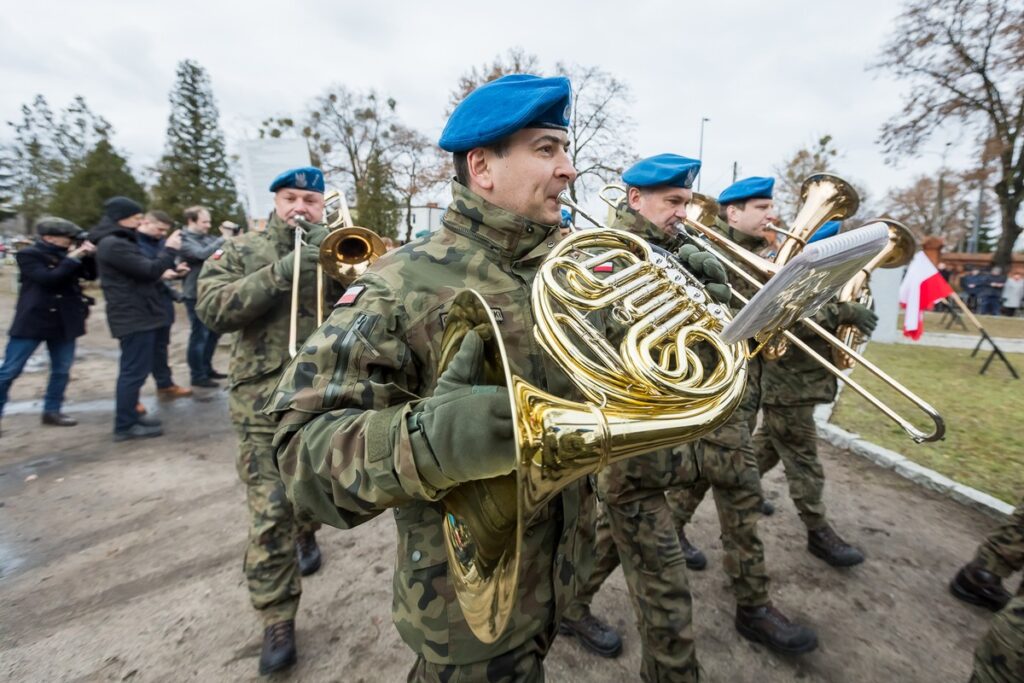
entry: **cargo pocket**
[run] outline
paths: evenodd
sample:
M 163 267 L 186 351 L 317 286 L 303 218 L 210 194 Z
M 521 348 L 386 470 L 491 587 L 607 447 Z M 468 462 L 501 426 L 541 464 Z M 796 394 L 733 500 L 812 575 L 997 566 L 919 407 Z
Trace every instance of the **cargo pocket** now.
M 452 617 L 462 618 L 458 605 L 453 603 L 454 597 L 448 577 L 447 557 L 443 539 L 443 527 L 438 521 L 411 524 L 400 531 L 394 590 L 393 614 L 396 627 L 404 641 L 416 651 L 424 653 L 428 661 L 446 660 L 449 656 L 450 621 Z

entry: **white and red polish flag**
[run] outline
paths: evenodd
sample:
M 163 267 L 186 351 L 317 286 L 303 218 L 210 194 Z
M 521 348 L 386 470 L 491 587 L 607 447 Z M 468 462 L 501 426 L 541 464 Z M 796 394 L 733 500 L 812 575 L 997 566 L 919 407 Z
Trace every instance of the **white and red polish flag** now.
M 901 284 L 899 294 L 900 305 L 905 309 L 903 335 L 917 341 L 923 333 L 923 311 L 932 309 L 935 303 L 953 294 L 953 290 L 924 252 L 919 250 L 912 260 Z

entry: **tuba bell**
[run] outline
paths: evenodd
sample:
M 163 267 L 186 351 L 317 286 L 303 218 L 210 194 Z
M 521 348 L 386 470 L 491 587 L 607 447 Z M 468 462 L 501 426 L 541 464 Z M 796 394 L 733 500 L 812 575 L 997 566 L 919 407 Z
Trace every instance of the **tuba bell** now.
M 505 476 L 458 485 L 441 500 L 445 509 L 444 534 L 450 574 L 465 620 L 479 641 L 494 643 L 506 628 L 515 603 L 525 528 L 533 517 L 566 486 L 619 460 L 698 438 L 724 423 L 742 399 L 746 381 L 746 362 L 743 343 L 726 345 L 718 335 L 730 318 L 728 311 L 709 298 L 698 281 L 675 261 L 656 252 L 641 237 L 603 227 L 574 233 L 558 244 L 541 265 L 531 291 L 535 338 L 577 387 L 585 400 L 576 402 L 552 395 L 512 374 L 491 309 L 477 293 L 467 289 L 458 295 L 446 322 L 440 364 L 441 372 L 471 328 L 479 331 L 485 342 L 485 382 L 508 387 L 517 446 L 515 471 Z M 617 331 L 614 342 L 594 316 L 604 310 Z M 580 211 L 565 195 L 561 202 Z M 612 273 L 597 267 L 612 264 Z

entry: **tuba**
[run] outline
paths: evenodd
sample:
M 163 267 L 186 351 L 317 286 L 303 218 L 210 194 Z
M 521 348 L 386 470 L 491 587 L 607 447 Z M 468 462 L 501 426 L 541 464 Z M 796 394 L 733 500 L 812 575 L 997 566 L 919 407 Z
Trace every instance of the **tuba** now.
M 325 194 L 324 205 L 325 224 L 329 231 L 320 246 L 316 276 L 317 326 L 322 325 L 324 318 L 324 274 L 346 286 L 352 282 L 386 251 L 383 241 L 374 231 L 354 225 L 344 194 L 336 189 Z M 299 218 L 295 218 L 300 228 L 295 230 L 294 262 L 289 337 L 289 354 L 293 359 L 297 352 L 297 334 L 299 303 L 301 250 L 304 243 L 302 236 L 316 225 Z
M 698 281 L 675 261 L 656 252 L 641 237 L 601 226 L 598 230 L 576 231 L 557 245 L 539 269 L 531 291 L 536 340 L 574 383 L 585 400 L 578 402 L 551 395 L 512 374 L 491 310 L 477 293 L 467 289 L 458 295 L 446 320 L 440 363 L 442 371 L 469 330 L 476 329 L 485 340 L 485 382 L 505 385 L 509 390 L 517 448 L 515 471 L 505 476 L 458 485 L 441 500 L 445 510 L 444 535 L 451 579 L 467 624 L 481 642 L 494 643 L 505 630 L 515 603 L 525 528 L 533 517 L 566 486 L 617 461 L 698 438 L 724 424 L 742 399 L 746 381 L 746 361 L 743 343 L 727 345 L 718 336 L 730 317 L 727 310 L 709 299 Z M 564 194 L 559 200 L 577 211 L 581 209 Z M 605 322 L 616 329 L 615 341 L 609 338 Z M 608 321 L 595 322 L 598 313 L 607 311 Z M 613 273 L 598 267 L 612 264 Z
M 869 286 L 870 273 L 877 268 L 897 268 L 909 263 L 917 249 L 917 240 L 906 226 L 894 219 L 877 219 L 885 224 L 889 232 L 889 242 L 883 250 L 843 287 L 838 296 L 838 302 L 855 302 L 871 308 L 874 299 Z M 860 352 L 867 341 L 863 334 L 853 325 L 841 325 L 836 331 L 836 336 L 846 345 Z M 854 359 L 837 346 L 833 350 L 833 363 L 842 370 L 851 369 L 855 364 Z

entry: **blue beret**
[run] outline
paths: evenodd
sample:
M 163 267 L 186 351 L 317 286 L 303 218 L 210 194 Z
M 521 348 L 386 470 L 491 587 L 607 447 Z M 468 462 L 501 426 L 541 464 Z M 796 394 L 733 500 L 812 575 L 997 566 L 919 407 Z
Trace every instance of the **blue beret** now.
M 564 77 L 543 78 L 525 74 L 512 74 L 487 83 L 470 93 L 453 111 L 440 137 L 439 146 L 449 152 L 456 153 L 491 144 L 524 128 L 550 128 L 567 129 L 571 110 L 571 85 L 569 79 Z
M 690 189 L 701 167 L 701 161 L 674 154 L 667 153 L 646 158 L 638 162 L 624 172 L 621 179 L 629 185 L 641 188 L 664 186 L 669 186 Z
M 808 243 L 810 243 L 836 235 L 840 232 L 841 225 L 841 221 L 834 221 L 825 222 L 808 240 Z
M 749 177 L 736 182 L 725 189 L 718 197 L 719 204 L 724 204 L 758 198 L 764 198 L 771 199 L 775 179 L 770 177 Z
M 271 193 L 281 189 L 289 188 L 312 191 L 321 193 L 325 193 L 325 185 L 322 171 L 315 167 L 301 167 L 286 171 L 278 175 L 272 182 L 269 189 Z

